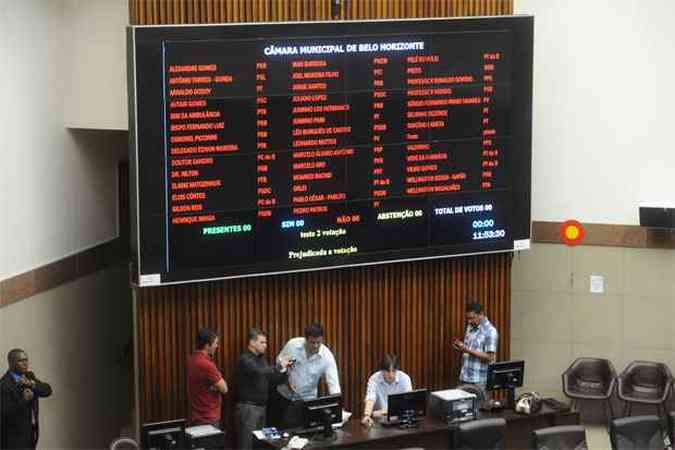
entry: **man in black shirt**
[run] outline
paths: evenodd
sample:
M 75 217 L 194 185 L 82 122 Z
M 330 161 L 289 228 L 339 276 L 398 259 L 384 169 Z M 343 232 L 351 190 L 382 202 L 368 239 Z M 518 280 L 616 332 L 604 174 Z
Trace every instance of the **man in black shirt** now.
M 252 449 L 252 431 L 264 427 L 266 419 L 266 409 L 270 384 L 274 385 L 285 382 L 287 378 L 287 372 L 290 362 L 286 359 L 280 360 L 280 367 L 271 367 L 264 357 L 267 347 L 267 335 L 259 329 L 251 328 L 248 334 L 248 348 L 241 353 L 236 369 L 236 379 L 237 395 L 236 414 L 238 426 L 238 449 Z

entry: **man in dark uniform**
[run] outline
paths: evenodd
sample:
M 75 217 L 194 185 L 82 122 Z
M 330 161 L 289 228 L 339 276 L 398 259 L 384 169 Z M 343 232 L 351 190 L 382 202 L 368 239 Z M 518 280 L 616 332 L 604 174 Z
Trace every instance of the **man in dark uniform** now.
M 34 449 L 37 445 L 39 433 L 38 419 L 39 407 L 38 397 L 49 397 L 52 392 L 50 385 L 41 381 L 29 369 L 28 356 L 22 349 L 13 349 L 7 354 L 9 369 L 0 380 L 0 393 L 1 399 L 0 412 L 1 416 L 0 423 L 0 449 Z
M 267 348 L 267 335 L 259 329 L 251 328 L 248 334 L 248 347 L 241 353 L 236 369 L 236 395 L 237 399 L 236 414 L 238 429 L 238 448 L 247 450 L 253 448 L 252 431 L 264 427 L 266 420 L 266 411 L 268 400 L 268 391 L 270 386 L 274 386 L 287 380 L 287 370 L 290 364 L 289 359 L 282 359 L 277 367 L 271 366 L 264 358 Z

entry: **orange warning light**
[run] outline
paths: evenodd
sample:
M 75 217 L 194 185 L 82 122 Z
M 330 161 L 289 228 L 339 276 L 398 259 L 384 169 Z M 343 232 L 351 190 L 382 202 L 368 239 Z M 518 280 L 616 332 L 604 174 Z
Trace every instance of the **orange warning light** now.
M 560 231 L 561 238 L 563 242 L 567 245 L 572 246 L 579 245 L 583 240 L 585 236 L 586 232 L 584 227 L 579 221 L 575 220 L 567 220 L 561 224 Z

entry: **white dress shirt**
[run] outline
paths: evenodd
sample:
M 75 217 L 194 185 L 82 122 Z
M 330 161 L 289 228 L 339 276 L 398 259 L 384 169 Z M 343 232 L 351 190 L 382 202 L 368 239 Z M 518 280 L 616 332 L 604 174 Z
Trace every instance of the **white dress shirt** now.
M 305 400 L 316 398 L 318 394 L 318 385 L 321 377 L 325 376 L 326 383 L 330 394 L 339 394 L 341 391 L 336 362 L 334 356 L 329 348 L 322 343 L 318 352 L 308 357 L 305 347 L 306 338 L 302 337 L 296 337 L 289 340 L 279 354 L 277 359 L 280 363 L 282 357 L 296 360 L 289 372 L 289 382 L 296 394 Z
M 398 370 L 392 383 L 387 382 L 381 370 L 379 370 L 370 376 L 367 386 L 366 401 L 375 401 L 373 411 L 384 409 L 388 409 L 388 395 L 409 392 L 413 390 L 411 379 L 405 372 Z

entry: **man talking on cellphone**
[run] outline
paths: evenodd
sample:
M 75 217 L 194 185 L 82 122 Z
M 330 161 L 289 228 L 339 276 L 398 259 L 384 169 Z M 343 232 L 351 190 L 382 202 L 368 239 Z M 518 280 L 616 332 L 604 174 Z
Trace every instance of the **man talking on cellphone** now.
M 462 360 L 459 381 L 460 385 L 471 385 L 480 389 L 483 398 L 479 400 L 485 400 L 485 389 L 489 364 L 495 361 L 499 336 L 497 330 L 488 319 L 481 304 L 476 302 L 469 302 L 466 307 L 466 315 L 467 325 L 463 341 L 456 338 L 452 344 L 454 349 L 462 354 Z
M 50 385 L 39 380 L 29 368 L 28 357 L 22 349 L 12 349 L 7 356 L 9 368 L 5 375 L 0 380 L 0 395 L 1 399 L 0 410 L 0 449 L 35 449 L 37 444 L 39 435 L 39 398 L 51 396 L 52 390 Z

